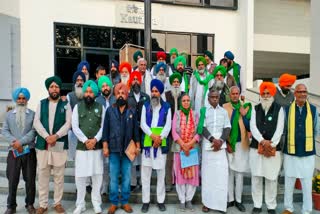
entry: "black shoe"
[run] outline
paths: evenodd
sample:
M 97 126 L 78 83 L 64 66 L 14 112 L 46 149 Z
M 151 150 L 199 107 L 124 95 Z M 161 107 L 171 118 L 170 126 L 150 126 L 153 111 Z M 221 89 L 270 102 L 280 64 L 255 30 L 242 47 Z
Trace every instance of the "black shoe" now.
M 268 214 L 276 214 L 276 213 L 275 209 L 268 209 Z
M 227 208 L 232 207 L 235 205 L 235 201 L 232 201 L 227 203 Z
M 131 192 L 132 192 L 138 187 L 136 186 L 135 186 L 131 185 L 130 188 Z
M 36 212 L 36 210 L 33 205 L 26 205 L 25 207 L 27 210 L 29 214 L 35 214 Z
M 164 203 L 157 203 L 159 210 L 163 212 L 166 211 L 166 208 Z
M 238 202 L 235 202 L 235 206 L 237 207 L 240 212 L 245 212 L 246 210 L 243 204 Z
M 143 203 L 143 205 L 141 209 L 141 210 L 143 213 L 147 213 L 149 209 L 149 203 Z
M 12 214 L 16 213 L 16 208 L 7 208 L 7 209 L 4 214 Z
M 86 191 L 89 195 L 90 193 L 91 195 L 92 189 L 91 185 L 87 185 L 89 186 L 86 186 Z
M 254 207 L 252 211 L 252 214 L 257 214 L 262 212 L 262 208 L 258 208 Z

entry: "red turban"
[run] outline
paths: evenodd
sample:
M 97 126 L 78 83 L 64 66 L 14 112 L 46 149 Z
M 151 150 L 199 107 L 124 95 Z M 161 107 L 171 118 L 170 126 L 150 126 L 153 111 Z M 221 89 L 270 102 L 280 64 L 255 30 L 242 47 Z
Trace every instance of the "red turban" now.
M 119 91 L 119 90 L 123 90 L 125 94 L 126 97 L 123 99 L 127 99 L 128 95 L 128 89 L 126 85 L 122 83 L 118 83 L 117 85 L 116 83 L 114 90 L 114 94 L 117 95 Z
M 123 69 L 123 68 L 127 68 L 130 75 L 132 68 L 129 62 L 122 62 L 119 67 L 119 72 L 121 73 Z
M 271 96 L 274 96 L 276 93 L 276 87 L 274 83 L 270 82 L 262 82 L 260 86 L 260 95 L 262 95 L 263 94 L 265 89 L 268 89 L 270 93 Z
M 162 51 L 159 51 L 159 53 L 158 51 L 156 55 L 157 59 L 158 61 L 160 58 L 164 58 L 162 59 L 166 60 L 166 53 Z
M 295 83 L 296 79 L 296 76 L 295 75 L 291 75 L 287 73 L 283 74 L 282 74 L 279 79 L 279 85 L 280 87 L 291 86 Z
M 129 84 L 130 87 L 135 77 L 137 78 L 139 83 L 141 84 L 142 83 L 142 79 L 141 74 L 139 71 L 135 71 L 131 73 L 130 75 Z

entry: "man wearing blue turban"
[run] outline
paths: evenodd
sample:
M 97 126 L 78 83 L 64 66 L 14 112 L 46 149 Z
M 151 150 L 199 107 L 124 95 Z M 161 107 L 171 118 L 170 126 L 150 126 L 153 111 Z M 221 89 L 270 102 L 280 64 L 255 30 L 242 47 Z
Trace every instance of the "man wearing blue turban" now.
M 85 205 L 86 183 L 87 179 L 91 177 L 92 183 L 92 188 L 91 197 L 93 208 L 95 213 L 102 213 L 101 205 L 102 204 L 100 190 L 103 179 L 103 165 L 102 142 L 100 141 L 102 137 L 102 131 L 104 119 L 105 109 L 102 105 L 95 101 L 95 98 L 98 94 L 98 86 L 93 80 L 87 80 L 82 88 L 84 95 L 83 100 L 77 104 L 74 108 L 72 116 L 72 128 L 78 140 L 76 149 L 75 164 L 75 181 L 77 189 L 77 193 L 76 208 L 73 213 L 75 214 L 79 214 L 86 209 Z
M 89 80 L 90 76 L 90 64 L 86 61 L 82 61 L 78 64 L 77 69 L 77 71 L 81 71 L 85 74 L 86 78 L 86 80 Z
M 26 186 L 26 192 L 25 207 L 29 213 L 34 213 L 35 209 L 33 205 L 35 200 L 35 193 L 36 189 L 35 185 L 36 171 L 37 164 L 34 139 L 35 139 L 35 131 L 33 127 L 33 121 L 35 113 L 26 107 L 31 94 L 27 88 L 17 88 L 12 94 L 13 100 L 16 104 L 15 108 L 7 113 L 2 130 L 2 134 L 5 138 L 10 143 L 7 160 L 7 168 L 6 172 L 8 180 L 8 187 L 7 209 L 5 213 L 8 214 L 15 213 L 17 205 L 16 202 L 16 195 L 17 189 L 20 179 L 20 171 L 22 171 L 23 176 Z

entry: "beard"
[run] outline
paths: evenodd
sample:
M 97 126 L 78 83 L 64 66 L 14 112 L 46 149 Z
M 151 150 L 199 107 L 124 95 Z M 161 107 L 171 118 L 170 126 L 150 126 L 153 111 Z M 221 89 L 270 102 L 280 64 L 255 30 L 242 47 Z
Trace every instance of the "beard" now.
M 282 88 L 281 89 L 282 93 L 285 95 L 287 95 L 290 91 L 290 89 Z
M 180 87 L 176 87 L 172 86 L 171 89 L 172 96 L 175 98 L 179 97 L 181 93 L 181 91 Z
M 170 57 L 170 63 L 173 64 L 174 64 L 174 62 L 176 58 L 177 57 Z
M 160 97 L 156 97 L 154 95 L 151 99 L 150 103 L 151 103 L 152 108 L 154 108 L 160 104 Z
M 261 103 L 262 107 L 265 112 L 269 112 L 267 111 L 269 110 L 271 106 L 274 101 L 274 97 L 269 97 L 271 98 L 261 98 Z
M 26 105 L 22 104 L 17 104 L 16 107 L 16 122 L 17 126 L 22 130 L 20 131 L 23 131 L 25 127 L 25 116 L 27 115 L 25 115 L 27 107 Z
M 60 96 L 60 93 L 49 93 L 49 97 L 53 100 L 58 100 Z
M 177 69 L 178 72 L 182 74 L 184 70 L 184 68 L 180 67 Z
M 204 71 L 206 70 L 202 69 L 197 71 L 200 73 L 198 74 L 202 74 L 200 75 L 204 74 Z
M 111 77 L 114 78 L 115 78 L 117 74 L 117 70 L 111 70 L 110 74 L 111 72 Z
M 125 75 L 121 75 L 121 82 L 125 84 L 127 84 L 128 80 L 129 80 L 129 76 L 127 74 Z
M 75 85 L 75 91 L 74 91 L 76 96 L 78 99 L 82 99 L 83 97 L 82 84 L 81 86 L 77 85 L 79 86 Z
M 93 97 L 87 96 L 88 97 L 84 97 L 84 101 L 86 105 L 86 106 L 90 106 L 94 103 L 95 99 Z
M 157 74 L 157 79 L 161 81 L 163 83 L 165 83 L 166 79 L 166 75 L 164 74 Z
M 127 104 L 127 100 L 126 100 L 122 97 L 120 96 L 116 101 L 117 106 L 121 107 L 122 106 L 126 105 Z
M 218 90 L 222 90 L 224 86 L 224 82 L 220 80 L 216 80 L 218 81 L 215 81 L 216 89 Z
M 109 96 L 111 93 L 111 91 L 107 89 L 106 88 L 103 92 L 102 90 L 102 95 L 105 97 L 109 97 Z
M 140 92 L 140 88 L 141 88 L 139 84 L 135 83 L 136 84 L 132 85 L 132 89 L 135 94 L 138 94 Z

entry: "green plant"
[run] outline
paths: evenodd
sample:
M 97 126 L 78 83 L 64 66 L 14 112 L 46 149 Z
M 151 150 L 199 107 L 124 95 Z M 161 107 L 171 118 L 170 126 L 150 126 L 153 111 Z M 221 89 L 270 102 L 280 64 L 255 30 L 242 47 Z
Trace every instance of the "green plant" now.
M 317 174 L 317 175 L 313 177 L 313 191 L 320 194 L 320 174 Z

